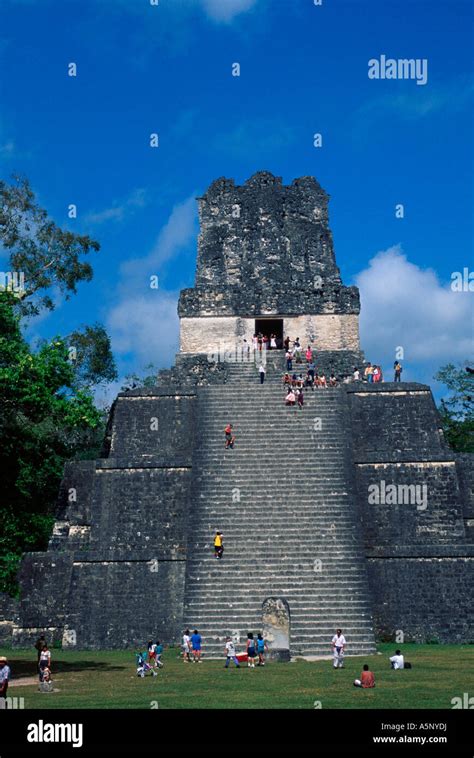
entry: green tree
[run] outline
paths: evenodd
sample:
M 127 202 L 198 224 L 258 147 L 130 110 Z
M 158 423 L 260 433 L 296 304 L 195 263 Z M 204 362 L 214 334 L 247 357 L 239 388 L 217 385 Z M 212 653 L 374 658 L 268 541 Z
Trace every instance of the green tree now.
M 68 335 L 69 354 L 75 376 L 75 382 L 78 387 L 88 387 L 109 382 L 114 380 L 118 377 L 115 361 L 111 349 L 110 339 L 104 327 L 97 323 L 92 326 L 86 326 L 81 330 L 77 330 Z
M 65 460 L 89 451 L 97 442 L 97 432 L 102 436 L 103 413 L 94 406 L 92 393 L 88 389 L 76 387 L 74 367 L 70 363 L 67 343 L 59 337 L 41 345 L 37 352 L 33 352 L 21 333 L 20 316 L 15 307 L 15 298 L 7 291 L 0 294 L 0 475 L 2 483 L 2 498 L 0 542 L 0 590 L 14 592 L 16 585 L 15 572 L 22 552 L 34 549 L 44 549 L 54 521 L 54 509 L 59 485 Z
M 441 417 L 444 436 L 449 445 L 458 452 L 474 452 L 474 373 L 466 366 L 456 366 L 450 363 L 440 368 L 434 378 L 446 386 L 449 393 L 440 401 L 439 412 Z
M 45 309 L 54 310 L 54 304 L 50 291 L 53 286 L 68 299 L 70 295 L 76 293 L 78 282 L 91 280 L 93 274 L 92 265 L 82 259 L 92 251 L 98 251 L 100 247 L 98 242 L 85 235 L 81 235 L 59 228 L 49 217 L 47 211 L 39 206 L 27 178 L 15 176 L 11 185 L 0 179 L 0 243 L 9 254 L 9 265 L 10 271 L 24 276 L 24 289 L 18 293 L 17 306 L 23 315 L 34 315 Z
M 150 363 L 145 366 L 142 374 L 136 373 L 129 374 L 125 376 L 121 390 L 122 391 L 126 391 L 143 387 L 147 388 L 156 386 L 157 381 L 158 369 L 156 369 L 153 363 Z

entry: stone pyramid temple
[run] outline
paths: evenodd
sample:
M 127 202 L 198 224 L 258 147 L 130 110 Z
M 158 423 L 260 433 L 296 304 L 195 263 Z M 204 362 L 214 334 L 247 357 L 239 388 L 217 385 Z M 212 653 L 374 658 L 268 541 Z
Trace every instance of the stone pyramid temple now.
M 302 177 L 287 185 L 270 173 L 260 171 L 239 187 L 230 179 L 217 179 L 198 201 L 200 221 L 195 287 L 180 292 L 180 349 L 173 367 L 158 374 L 156 386 L 120 393 L 112 407 L 101 459 L 67 463 L 60 489 L 56 523 L 47 552 L 25 554 L 20 569 L 21 600 L 12 632 L 14 646 L 27 645 L 41 632 L 71 648 L 96 649 L 141 646 L 150 638 L 178 644 L 184 628 L 199 629 L 207 657 L 222 655 L 226 635 L 243 644 L 249 631 L 263 631 L 275 657 L 327 655 L 336 626 L 343 628 L 349 655 L 374 652 L 376 640 L 462 642 L 472 640 L 472 616 L 474 495 L 472 484 L 473 456 L 456 454 L 445 443 L 430 388 L 423 384 L 351 381 L 355 367 L 364 368 L 358 325 L 359 291 L 342 283 L 328 223 L 328 195 L 313 177 Z M 312 348 L 317 372 L 337 375 L 338 386 L 305 391 L 304 409 L 285 406 L 282 379 L 286 365 L 282 342 L 287 335 Z M 278 349 L 254 355 L 251 338 L 257 332 L 276 339 Z M 216 530 L 224 532 L 223 560 L 214 558 L 213 539 Z M 232 422 L 237 442 L 232 450 L 224 448 L 224 426 Z M 266 383 L 259 383 L 258 368 L 265 361 Z

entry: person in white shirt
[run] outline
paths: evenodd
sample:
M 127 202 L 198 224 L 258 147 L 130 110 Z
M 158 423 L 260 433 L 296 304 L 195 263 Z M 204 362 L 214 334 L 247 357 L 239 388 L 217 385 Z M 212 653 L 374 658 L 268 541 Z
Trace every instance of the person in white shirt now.
M 353 374 L 353 381 L 360 381 L 360 372 L 357 367 L 356 369 L 355 367 Z
M 226 657 L 225 668 L 228 668 L 231 660 L 232 660 L 237 668 L 241 667 L 240 666 L 239 662 L 236 656 L 235 646 L 233 642 L 230 637 L 226 637 L 225 651 Z
M 259 367 L 260 383 L 262 384 L 264 383 L 265 377 L 265 368 L 262 363 Z
M 389 659 L 391 663 L 391 668 L 395 670 L 404 668 L 404 656 L 402 655 L 400 650 L 397 650 L 395 654 Z
M 190 653 L 191 649 L 190 636 L 189 629 L 186 629 L 183 635 L 182 641 L 183 659 L 184 662 L 190 662 Z
M 336 633 L 332 639 L 332 646 L 334 658 L 333 659 L 333 668 L 343 668 L 346 641 L 341 629 L 337 629 Z

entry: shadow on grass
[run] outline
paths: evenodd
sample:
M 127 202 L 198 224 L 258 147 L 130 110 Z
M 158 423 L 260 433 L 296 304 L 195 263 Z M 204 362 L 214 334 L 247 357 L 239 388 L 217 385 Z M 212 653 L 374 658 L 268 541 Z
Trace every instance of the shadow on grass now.
M 85 671 L 107 673 L 107 672 L 122 671 L 130 667 L 126 665 L 113 665 L 100 661 L 92 661 L 88 660 L 71 662 L 53 659 L 52 660 L 52 670 L 53 674 L 66 673 L 81 672 Z M 14 659 L 8 662 L 12 670 L 12 680 L 26 676 L 35 676 L 39 673 L 35 661 L 23 659 Z

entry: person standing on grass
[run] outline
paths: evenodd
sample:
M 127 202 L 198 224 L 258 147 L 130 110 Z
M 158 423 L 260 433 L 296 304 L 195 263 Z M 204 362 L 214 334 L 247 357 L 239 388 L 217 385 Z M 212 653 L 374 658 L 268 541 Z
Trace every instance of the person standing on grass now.
M 226 670 L 229 666 L 231 659 L 237 668 L 241 668 L 239 662 L 236 656 L 235 645 L 231 638 L 227 636 L 226 640 L 225 649 L 226 660 L 224 668 L 225 666 Z
M 354 686 L 364 688 L 375 688 L 375 678 L 373 672 L 370 671 L 368 664 L 364 664 L 360 679 L 356 679 L 354 682 Z
M 265 652 L 269 650 L 266 642 L 263 637 L 262 633 L 257 634 L 257 651 L 259 660 L 258 665 L 263 667 L 265 664 Z
M 259 369 L 260 383 L 263 384 L 265 380 L 265 369 L 262 363 L 261 362 Z
M 332 639 L 333 659 L 333 668 L 343 668 L 346 643 L 345 637 L 343 635 L 341 629 L 337 629 L 336 633 Z
M 186 629 L 183 635 L 182 641 L 183 657 L 183 662 L 190 662 L 190 633 L 189 629 Z
M 199 634 L 197 629 L 195 629 L 191 637 L 191 641 L 193 654 L 193 662 L 201 663 L 201 649 L 202 639 L 200 634 Z
M 246 646 L 248 662 L 248 667 L 255 668 L 255 663 L 256 653 L 255 642 L 253 633 L 249 632 L 247 638 L 247 642 Z
M 157 640 L 154 646 L 155 658 L 156 664 L 158 668 L 162 668 L 164 664 L 161 660 L 161 656 L 163 652 L 163 646 L 160 641 L 161 640 Z
M 8 664 L 7 658 L 3 655 L 0 659 L 0 700 L 7 698 L 7 694 L 9 681 L 11 676 L 11 670 Z
M 46 644 L 45 636 L 44 635 L 40 635 L 34 646 L 37 652 L 37 662 L 38 672 L 39 670 L 40 655 L 44 645 Z
M 155 645 L 152 640 L 149 640 L 147 644 L 148 657 L 149 663 L 151 666 L 155 666 L 156 655 L 155 652 Z
M 46 668 L 51 669 L 51 654 L 46 643 L 45 643 L 41 651 L 40 656 L 40 664 L 39 662 L 40 670 L 40 682 L 43 681 L 43 670 Z

